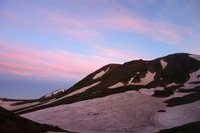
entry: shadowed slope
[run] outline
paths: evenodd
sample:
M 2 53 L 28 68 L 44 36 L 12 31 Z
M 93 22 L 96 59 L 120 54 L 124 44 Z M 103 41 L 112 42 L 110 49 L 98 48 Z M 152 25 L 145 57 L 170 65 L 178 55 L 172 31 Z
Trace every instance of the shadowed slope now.
M 67 131 L 62 129 L 56 126 L 52 126 L 45 124 L 40 124 L 27 119 L 19 116 L 15 114 L 12 112 L 8 111 L 5 109 L 1 107 L 0 108 L 0 132 L 3 133 L 43 133 L 49 131 L 54 131 L 65 132 L 69 132 Z

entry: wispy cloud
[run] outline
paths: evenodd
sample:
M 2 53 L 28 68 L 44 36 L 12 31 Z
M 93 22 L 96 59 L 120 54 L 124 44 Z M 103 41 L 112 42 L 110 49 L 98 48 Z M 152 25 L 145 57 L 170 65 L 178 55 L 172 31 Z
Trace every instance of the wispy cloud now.
M 37 20 L 32 26 L 28 25 L 21 24 L 22 27 L 28 28 L 33 27 L 38 27 L 34 29 L 32 28 L 29 30 L 38 30 L 39 33 L 44 32 L 48 33 L 64 35 L 68 36 L 68 35 L 80 41 L 84 41 L 89 42 L 93 41 L 97 39 L 103 39 L 100 37 L 104 36 L 100 29 L 103 29 L 123 32 L 127 32 L 135 34 L 140 34 L 144 36 L 159 42 L 169 44 L 176 45 L 182 43 L 184 39 L 184 35 L 190 36 L 193 32 L 190 28 L 178 25 L 162 22 L 153 21 L 146 18 L 143 18 L 129 12 L 132 12 L 115 1 L 114 6 L 111 6 L 111 2 L 106 2 L 101 2 L 101 7 L 105 6 L 105 10 L 103 13 L 97 12 L 98 14 L 95 16 L 89 17 L 86 19 L 76 17 L 76 15 L 71 12 L 63 12 L 56 10 L 51 10 L 47 8 L 42 8 L 33 6 L 26 4 L 24 4 L 23 8 L 29 10 L 33 16 L 37 16 Z M 28 19 L 22 19 L 28 23 L 32 21 L 31 17 L 24 14 L 14 14 L 13 17 L 16 22 L 17 17 L 19 23 L 21 19 L 25 17 Z M 91 6 L 99 6 L 91 1 L 87 1 L 88 4 L 91 4 Z M 81 5 L 76 2 L 71 2 L 71 4 L 76 7 Z M 133 2 L 137 4 L 139 2 Z M 108 9 L 111 8 L 112 10 Z M 96 7 L 92 8 L 93 9 Z
M 107 59 L 95 56 L 88 56 L 80 54 L 67 52 L 68 51 L 54 51 L 42 50 L 38 51 L 37 49 L 27 49 L 9 45 L 4 43 L 0 45 L 0 56 L 4 58 L 0 58 L 0 72 L 3 73 L 7 73 L 20 75 L 25 76 L 31 76 L 43 78 L 49 78 L 51 79 L 52 77 L 56 79 L 70 79 L 77 80 L 83 78 L 83 77 L 106 64 L 104 64 L 110 61 Z
M 147 37 L 149 37 L 157 41 L 168 44 L 173 44 L 173 45 L 181 43 L 184 38 L 183 37 L 185 34 L 190 36 L 193 33 L 191 29 L 187 27 L 171 24 L 169 24 L 161 22 L 154 22 L 146 19 L 129 16 L 115 16 L 112 18 L 110 18 L 99 20 L 95 23 L 99 25 L 95 25 L 106 29 L 115 30 L 123 32 L 138 33 Z

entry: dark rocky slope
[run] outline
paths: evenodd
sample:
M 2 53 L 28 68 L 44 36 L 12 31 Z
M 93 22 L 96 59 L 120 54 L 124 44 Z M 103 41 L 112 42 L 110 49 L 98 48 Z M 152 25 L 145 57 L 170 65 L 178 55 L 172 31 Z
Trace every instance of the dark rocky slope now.
M 10 111 L 8 111 L 5 109 L 1 107 L 0 108 L 0 133 L 43 133 L 48 131 L 63 132 L 69 132 L 67 131 L 62 129 L 56 126 L 55 126 L 44 124 L 37 123 L 33 121 L 27 119 L 19 116 Z

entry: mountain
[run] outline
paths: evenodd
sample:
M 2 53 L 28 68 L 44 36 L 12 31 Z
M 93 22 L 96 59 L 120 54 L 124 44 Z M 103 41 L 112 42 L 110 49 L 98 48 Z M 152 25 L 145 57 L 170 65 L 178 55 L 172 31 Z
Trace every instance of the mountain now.
M 152 60 L 135 60 L 121 64 L 109 64 L 101 68 L 90 74 L 67 90 L 55 96 L 44 99 L 28 100 L 14 101 L 7 99 L 0 100 L 0 105 L 22 116 L 38 122 L 44 122 L 50 124 L 58 124 L 60 127 L 79 132 L 134 132 L 138 133 L 142 132 L 158 132 L 158 131 L 179 126 L 200 120 L 200 68 L 200 56 L 183 53 L 177 53 L 179 54 L 174 54 Z
M 45 95 L 40 98 L 42 100 L 50 99 L 56 97 L 56 96 L 61 94 L 61 93 L 65 92 L 65 89 L 60 89 L 56 90 Z

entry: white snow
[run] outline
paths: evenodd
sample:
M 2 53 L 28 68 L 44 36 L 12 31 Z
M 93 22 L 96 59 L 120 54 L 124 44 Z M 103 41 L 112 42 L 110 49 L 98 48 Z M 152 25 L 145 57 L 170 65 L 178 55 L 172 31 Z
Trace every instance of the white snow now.
M 107 72 L 109 71 L 109 67 L 104 71 L 102 71 L 97 74 L 93 77 L 93 81 L 95 79 L 97 79 L 101 77 Z
M 141 89 L 137 92 L 143 93 L 141 94 L 149 95 L 150 96 L 154 94 L 154 90 L 152 89 L 147 89 L 143 88 L 145 89 Z
M 147 75 L 143 78 L 141 78 L 141 82 L 137 83 L 132 82 L 135 76 L 130 79 L 127 84 L 125 84 L 121 82 L 120 82 L 109 87 L 108 88 L 112 89 L 113 88 L 117 88 L 123 86 L 127 85 L 125 86 L 132 85 L 146 85 L 154 80 L 154 76 L 156 75 L 156 72 L 152 73 L 148 71 L 146 74 Z
M 66 90 L 64 89 L 61 89 L 54 91 L 44 96 L 47 98 L 51 97 L 52 96 L 58 94 L 56 93 L 64 92 Z
M 149 126 L 144 128 L 144 125 L 151 125 L 153 122 L 153 113 L 157 110 L 163 107 L 162 103 L 158 100 L 154 98 L 150 97 L 146 97 L 134 91 L 130 91 L 125 93 L 112 95 L 107 97 L 84 101 L 72 104 L 67 105 L 63 105 L 42 110 L 22 115 L 22 116 L 33 120 L 38 122 L 56 125 L 67 130 L 84 133 L 100 133 L 107 132 L 105 133 L 118 132 L 136 132 L 140 130 L 148 132 L 153 132 L 156 130 L 154 129 L 149 130 Z
M 199 75 L 200 75 L 200 68 L 199 70 L 190 74 L 188 75 L 190 75 L 190 79 L 185 83 L 183 89 L 191 89 L 200 85 L 200 83 L 198 84 L 193 84 L 190 82 L 199 82 L 200 80 L 200 78 L 196 77 Z
M 107 88 L 114 89 L 112 88 L 117 88 L 125 85 L 123 84 L 125 83 L 120 82 L 118 83 L 113 85 Z
M 156 75 L 156 72 L 152 73 L 148 71 L 145 77 L 143 78 L 141 78 L 141 82 L 137 83 L 133 83 L 136 85 L 146 85 L 154 80 L 154 76 Z
M 135 77 L 136 76 L 132 77 L 128 82 L 127 85 L 134 85 L 134 82 L 132 82 Z
M 166 112 L 162 113 L 159 112 L 155 113 L 155 119 L 156 123 L 159 123 L 161 127 L 167 128 L 171 128 L 177 126 L 186 124 L 192 122 L 199 121 L 200 119 L 200 114 L 199 116 L 200 110 L 200 102 L 194 102 L 196 103 L 187 104 L 174 107 L 168 108 L 166 108 Z
M 78 89 L 78 90 L 71 93 L 67 95 L 67 97 L 80 93 L 84 92 L 88 89 L 93 87 L 99 84 L 101 81 L 94 83 L 88 86 L 82 87 L 84 88 Z
M 194 93 L 195 92 L 190 92 L 186 93 L 178 92 L 174 91 L 176 92 L 172 95 L 171 95 L 168 97 L 163 98 L 163 100 L 168 100 L 173 98 L 186 96 L 186 95 Z
M 0 100 L 0 106 L 7 109 L 7 110 L 11 110 L 12 106 L 10 105 L 13 104 L 21 101 L 4 101 Z
M 160 62 L 162 66 L 163 70 L 167 65 L 169 63 L 166 62 L 162 59 L 161 58 Z
M 146 74 L 147 75 L 143 78 L 141 78 L 141 82 L 137 83 L 134 83 L 133 80 L 135 77 L 135 76 L 130 79 L 126 85 L 146 85 L 154 80 L 154 76 L 156 75 L 156 72 L 152 73 L 148 71 Z M 139 72 L 136 73 L 139 74 Z
M 199 61 L 200 61 L 200 56 L 199 55 L 195 55 L 191 54 L 191 55 L 188 56 L 192 58 L 193 58 Z
M 139 92 L 146 95 L 152 96 L 153 95 L 155 90 L 164 90 L 164 87 L 155 87 L 157 88 L 152 88 L 148 89 L 144 88 L 139 90 L 138 92 Z
M 172 83 L 167 85 L 166 87 L 170 87 L 178 85 L 180 85 L 173 82 Z
M 166 107 L 164 103 L 162 98 L 157 98 L 142 94 L 135 91 L 128 91 L 128 92 L 107 96 L 102 98 L 98 98 L 66 105 L 62 105 L 24 114 L 22 116 L 37 122 L 56 125 L 64 129 L 76 132 L 87 133 L 110 133 L 117 132 L 122 133 L 126 132 L 143 133 L 151 133 L 160 131 L 162 129 L 169 128 L 195 121 L 200 120 L 200 100 L 194 103 L 188 104 L 172 107 Z M 158 110 L 166 110 L 166 112 L 158 112 Z

